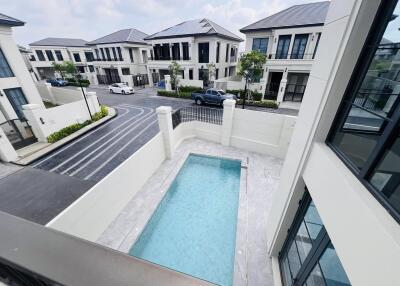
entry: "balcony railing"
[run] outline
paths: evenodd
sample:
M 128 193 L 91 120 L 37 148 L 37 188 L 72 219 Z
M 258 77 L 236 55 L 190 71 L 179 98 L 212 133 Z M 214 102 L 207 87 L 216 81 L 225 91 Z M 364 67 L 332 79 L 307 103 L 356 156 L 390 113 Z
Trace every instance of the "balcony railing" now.
M 197 121 L 209 123 L 218 125 L 222 125 L 223 109 L 210 108 L 206 107 L 185 107 L 177 110 L 172 114 L 172 118 L 173 128 L 175 129 L 180 123 L 184 122 Z
M 295 60 L 312 60 L 313 58 L 313 54 L 311 53 L 298 53 L 294 54 L 270 54 L 268 55 L 268 59 L 272 59 Z
M 160 285 L 173 286 L 211 285 L 210 283 L 195 278 L 122 253 L 37 224 L 0 212 L 0 281 L 9 285 L 41 285 L 45 286 L 72 285 Z

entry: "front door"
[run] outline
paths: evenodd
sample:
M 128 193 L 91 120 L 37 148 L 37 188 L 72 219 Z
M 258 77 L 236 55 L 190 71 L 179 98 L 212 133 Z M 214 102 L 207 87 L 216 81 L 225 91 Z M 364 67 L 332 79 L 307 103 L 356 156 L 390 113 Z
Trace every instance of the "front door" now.
M 269 83 L 266 88 L 265 96 L 265 100 L 266 99 L 276 100 L 279 90 L 280 83 L 283 75 L 283 72 L 270 72 L 269 75 Z
M 28 103 L 24 94 L 21 88 L 13 88 L 9 89 L 4 89 L 4 91 L 8 99 L 14 110 L 17 115 L 18 119 L 23 120 L 25 119 L 23 112 L 22 106 Z

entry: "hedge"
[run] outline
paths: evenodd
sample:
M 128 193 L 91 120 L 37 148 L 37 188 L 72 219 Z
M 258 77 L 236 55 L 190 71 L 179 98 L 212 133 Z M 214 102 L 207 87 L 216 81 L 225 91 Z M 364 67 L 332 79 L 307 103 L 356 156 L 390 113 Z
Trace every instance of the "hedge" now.
M 180 98 L 184 98 L 191 99 L 191 92 L 184 92 L 180 91 L 178 94 L 174 91 L 157 90 L 157 95 L 162 96 L 169 97 Z
M 261 101 L 262 99 L 262 93 L 255 91 L 250 92 L 252 93 L 253 99 L 255 101 Z M 230 94 L 238 95 L 240 92 L 240 96 L 244 96 L 242 95 L 246 92 L 242 89 L 238 90 L 226 90 L 227 93 L 232 93 Z
M 90 81 L 86 79 L 82 79 L 78 81 L 76 79 L 72 78 L 67 78 L 66 80 L 70 86 L 81 86 L 79 85 L 79 81 L 80 82 L 82 86 L 83 87 L 88 87 L 90 85 Z
M 103 105 L 102 104 L 100 108 L 101 110 L 93 115 L 93 120 L 86 120 L 85 122 L 81 123 L 73 124 L 51 134 L 46 138 L 49 143 L 53 143 L 58 141 L 70 135 L 75 132 L 92 123 L 93 122 L 97 121 L 104 117 L 108 115 L 108 109 Z
M 278 107 L 278 105 L 276 101 L 272 100 L 254 101 L 247 101 L 247 99 L 245 105 L 250 106 L 263 107 L 277 109 Z M 237 103 L 237 105 L 241 105 L 242 104 L 242 100 L 238 100 Z
M 179 89 L 180 92 L 201 92 L 203 89 L 201 87 L 191 86 L 181 86 Z

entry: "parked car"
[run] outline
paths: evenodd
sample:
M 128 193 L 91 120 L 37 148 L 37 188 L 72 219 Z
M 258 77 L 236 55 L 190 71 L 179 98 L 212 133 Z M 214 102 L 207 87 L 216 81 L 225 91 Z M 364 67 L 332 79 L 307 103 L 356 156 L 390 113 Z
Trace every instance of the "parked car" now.
M 112 93 L 128 94 L 132 94 L 134 93 L 134 89 L 130 87 L 123 83 L 115 83 L 111 85 L 109 85 L 109 92 Z
M 59 86 L 57 87 L 63 86 L 67 86 L 68 84 L 68 82 L 67 81 L 60 78 L 54 78 L 52 79 L 47 79 L 46 82 L 51 84 L 51 86 Z
M 221 105 L 222 106 L 224 100 L 229 99 L 231 99 L 236 100 L 236 96 L 232 94 L 226 93 L 222 90 L 219 90 L 212 88 L 208 89 L 207 89 L 205 93 L 203 92 L 193 92 L 191 95 L 192 99 L 194 100 L 197 105 L 201 105 L 205 103 Z

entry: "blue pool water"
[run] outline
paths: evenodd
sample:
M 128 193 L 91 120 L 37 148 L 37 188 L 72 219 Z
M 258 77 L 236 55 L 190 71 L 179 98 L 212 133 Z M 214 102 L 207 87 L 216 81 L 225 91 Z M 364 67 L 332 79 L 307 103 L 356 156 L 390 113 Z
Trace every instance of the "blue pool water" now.
M 131 255 L 220 285 L 232 285 L 235 250 L 237 214 L 240 185 L 240 177 L 241 165 L 240 161 L 223 159 L 192 154 L 188 158 L 143 231 L 139 238 L 130 251 Z

